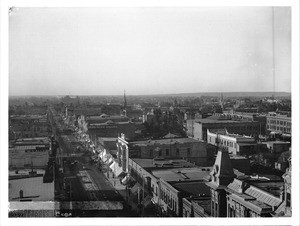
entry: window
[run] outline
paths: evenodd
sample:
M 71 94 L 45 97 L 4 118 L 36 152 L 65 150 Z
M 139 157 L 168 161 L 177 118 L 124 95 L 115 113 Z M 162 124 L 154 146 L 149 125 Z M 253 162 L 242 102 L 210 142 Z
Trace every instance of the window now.
M 162 152 L 163 151 L 159 150 L 159 156 L 162 156 Z
M 166 156 L 169 156 L 169 149 L 166 149 Z
M 151 148 L 149 153 L 150 157 L 153 157 L 153 150 Z
M 179 148 L 177 148 L 176 151 L 176 156 L 179 156 Z
M 228 208 L 229 206 L 229 217 L 235 217 L 235 211 L 232 207 L 231 208 L 229 204 Z
M 286 200 L 286 207 L 291 207 L 291 194 L 289 193 L 287 193 Z
M 245 208 L 244 213 L 244 217 L 250 217 L 250 213 L 249 209 Z
M 190 153 L 190 148 L 187 148 L 187 154 L 188 156 L 192 153 Z

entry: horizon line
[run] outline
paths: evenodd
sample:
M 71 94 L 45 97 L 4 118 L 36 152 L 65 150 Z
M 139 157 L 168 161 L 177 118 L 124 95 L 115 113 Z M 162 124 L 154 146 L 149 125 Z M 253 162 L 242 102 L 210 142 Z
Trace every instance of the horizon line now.
M 161 94 L 163 93 L 157 94 L 126 94 L 126 96 L 156 96 L 175 95 L 186 95 L 191 94 L 189 95 L 204 94 L 217 94 L 217 93 L 221 94 L 232 93 L 230 94 L 238 93 L 242 93 L 246 94 L 249 93 L 249 94 L 253 93 L 257 93 L 268 94 L 266 93 L 272 94 L 281 93 L 292 94 L 292 92 L 290 91 L 279 91 L 275 92 L 271 91 L 229 91 L 221 92 L 213 91 L 210 91 L 206 92 L 196 92 L 176 93 L 171 93 Z M 10 95 L 9 93 L 8 97 L 22 97 L 45 96 L 122 96 L 125 94 L 24 94 Z

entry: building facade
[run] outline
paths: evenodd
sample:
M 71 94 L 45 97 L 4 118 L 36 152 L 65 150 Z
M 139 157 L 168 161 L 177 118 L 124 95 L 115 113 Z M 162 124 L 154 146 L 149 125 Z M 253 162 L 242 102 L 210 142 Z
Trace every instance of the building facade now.
M 149 159 L 158 158 L 163 158 L 167 159 L 176 158 L 183 158 L 195 164 L 200 166 L 204 166 L 211 165 L 213 160 L 214 154 L 216 149 L 215 147 L 204 142 L 198 141 L 191 138 L 173 138 L 169 139 L 162 139 L 139 141 L 133 141 L 128 143 L 129 147 L 129 157 L 134 158 L 151 158 Z
M 208 117 L 208 118 L 193 120 L 187 120 L 187 125 L 186 125 L 188 132 L 189 136 L 194 137 L 192 138 L 196 139 L 208 142 L 207 141 L 207 130 L 212 129 L 224 129 L 224 128 L 230 133 L 231 133 L 250 136 L 255 137 L 255 138 L 259 136 L 260 132 L 260 123 L 256 121 L 241 120 L 226 118 L 215 118 Z
M 49 159 L 50 149 L 50 140 L 47 138 L 29 138 L 25 139 L 18 139 L 12 147 L 10 147 L 9 152 L 9 167 L 13 169 L 23 168 L 30 167 L 38 168 L 42 168 L 46 167 Z
M 47 116 L 45 115 L 24 115 L 20 116 L 10 116 L 9 126 L 10 134 L 10 140 L 22 138 L 45 137 L 51 135 L 51 129 L 50 125 L 47 120 Z
M 212 177 L 212 181 L 207 183 L 211 190 L 211 217 L 270 217 L 275 216 L 276 212 L 282 205 L 284 199 L 280 191 L 282 185 L 282 181 L 272 181 L 268 178 L 264 178 L 245 176 L 235 178 L 232 171 L 232 167 L 227 149 L 220 149 L 214 166 L 213 172 L 211 173 Z
M 226 131 L 214 130 L 209 130 L 208 128 L 207 133 L 207 142 L 215 146 L 218 146 L 227 148 L 227 149 L 230 154 L 239 155 L 248 155 L 256 152 L 257 148 L 257 143 L 253 137 L 242 135 L 235 134 L 231 134 Z
M 284 134 L 291 134 L 292 124 L 291 119 L 292 118 L 285 115 L 269 114 L 271 115 L 266 116 L 267 118 L 267 132 L 270 133 L 272 132 Z

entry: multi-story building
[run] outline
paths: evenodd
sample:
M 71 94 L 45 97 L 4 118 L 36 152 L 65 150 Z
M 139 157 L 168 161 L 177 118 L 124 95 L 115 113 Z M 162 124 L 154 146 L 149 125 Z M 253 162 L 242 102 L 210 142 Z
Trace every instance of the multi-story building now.
M 99 116 L 88 116 L 90 117 L 81 116 L 78 120 L 78 127 L 83 131 L 88 133 L 92 138 L 101 137 L 116 137 L 116 138 L 122 133 L 126 134 L 127 139 L 132 139 L 135 137 L 135 133 L 136 129 L 138 126 L 134 123 L 130 121 L 128 117 L 122 115 L 118 116 L 112 116 L 104 114 L 103 114 Z
M 48 162 L 50 150 L 50 142 L 49 138 L 45 137 L 47 138 L 29 138 L 19 139 L 14 143 L 12 147 L 9 148 L 9 167 L 12 168 L 25 168 L 27 167 L 42 168 L 46 167 Z
M 236 154 L 243 155 L 248 155 L 253 153 L 256 152 L 257 148 L 257 143 L 253 137 L 243 135 L 235 134 L 231 134 L 225 129 L 221 129 L 217 130 L 213 129 L 208 129 L 207 132 L 207 142 L 210 144 L 227 148 L 228 152 L 231 154 L 238 155 Z
M 16 116 L 12 115 L 14 116 L 10 116 L 9 125 L 10 135 L 11 133 L 10 139 L 26 138 L 39 137 L 45 137 L 50 135 L 51 134 L 51 130 L 50 125 L 48 122 L 47 117 L 46 115 L 26 115 Z
M 172 170 L 167 170 L 151 171 L 154 176 L 159 178 L 159 189 L 158 194 L 159 198 L 159 202 L 158 204 L 161 210 L 162 216 L 166 216 L 179 217 L 183 216 L 183 198 L 194 196 L 209 196 L 210 192 L 209 188 L 205 182 L 209 181 L 210 168 L 181 168 Z
M 265 114 L 253 113 L 249 113 L 245 112 L 233 111 L 235 112 L 227 113 L 228 114 L 232 116 L 230 117 L 237 118 L 250 121 L 255 121 L 259 122 L 260 132 L 261 135 L 266 135 L 266 131 L 267 119 Z
M 281 188 L 285 183 L 281 180 L 272 180 L 268 178 L 256 176 L 257 177 L 249 176 L 244 176 L 235 178 L 227 149 L 220 149 L 218 153 L 212 173 L 211 172 L 212 181 L 207 183 L 211 190 L 211 217 L 270 217 L 276 215 L 276 210 L 282 206 L 286 198 L 282 195 Z
M 43 178 L 45 174 L 45 170 L 37 169 L 39 170 L 25 169 L 21 169 L 19 170 L 9 171 L 9 217 L 54 217 L 55 213 L 58 208 L 55 204 L 55 193 L 54 182 L 44 183 Z
M 113 137 L 117 138 L 121 133 L 125 134 L 128 139 L 134 139 L 135 137 L 136 126 L 135 123 L 131 122 L 116 122 L 108 121 L 104 123 L 97 123 L 89 124 L 87 133 L 92 137 Z
M 291 135 L 291 130 L 292 126 L 291 117 L 290 117 L 286 115 L 279 115 L 275 113 L 267 115 L 267 132 L 271 134 L 274 133 L 278 133 L 282 134 Z
M 191 137 L 198 140 L 207 141 L 207 129 L 226 129 L 230 133 L 245 135 L 251 136 L 257 138 L 260 133 L 260 123 L 256 121 L 251 121 L 242 119 L 234 118 L 229 115 L 214 115 L 207 118 L 192 120 L 187 120 L 187 134 Z
M 213 161 L 214 154 L 216 150 L 214 146 L 201 141 L 198 141 L 191 138 L 169 138 L 167 139 L 146 140 L 140 141 L 132 141 L 128 142 L 119 140 L 122 144 L 118 147 L 124 146 L 127 151 L 128 149 L 128 156 L 131 158 L 147 158 L 151 159 L 156 158 L 163 158 L 167 159 L 176 158 L 183 158 L 197 165 L 201 166 L 205 166 L 212 165 Z
M 270 153 L 275 154 L 280 154 L 284 152 L 288 151 L 291 146 L 291 143 L 290 142 L 278 141 L 269 141 L 265 142 L 262 142 L 261 144 L 266 146 L 270 152 Z
M 204 195 L 209 196 L 209 189 L 205 184 L 210 178 L 209 174 L 211 170 L 211 167 L 196 167 L 192 164 L 181 159 L 163 160 L 141 159 L 129 159 L 129 168 L 130 176 L 136 180 L 136 184 L 131 189 L 133 195 L 138 195 L 137 192 L 139 189 L 140 199 L 142 204 L 147 206 L 146 200 L 152 200 L 161 216 L 183 216 L 182 207 L 182 199 L 186 197 L 195 196 L 202 196 Z

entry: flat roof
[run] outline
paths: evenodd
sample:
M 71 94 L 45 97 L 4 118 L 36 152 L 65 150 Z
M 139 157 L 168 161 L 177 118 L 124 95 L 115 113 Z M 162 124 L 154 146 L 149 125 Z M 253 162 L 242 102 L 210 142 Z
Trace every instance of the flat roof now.
M 165 144 L 170 145 L 168 144 L 173 144 L 178 143 L 176 144 L 191 143 L 199 143 L 200 141 L 190 138 L 172 138 L 168 139 L 157 139 L 153 140 L 135 141 L 129 142 L 130 145 L 144 146 L 153 145 Z
M 32 171 L 32 169 L 18 169 L 17 172 L 19 173 L 16 173 L 16 170 L 10 170 L 9 172 L 9 176 L 26 176 L 30 174 L 28 173 Z M 33 171 L 37 172 L 37 174 L 44 174 L 45 172 L 45 170 L 43 169 L 34 169 Z
M 239 146 L 251 146 L 256 145 L 258 144 L 254 142 L 250 143 L 252 142 L 244 142 L 242 143 L 238 143 Z
M 139 165 L 144 168 L 159 167 L 164 168 L 168 167 L 169 168 L 175 167 L 173 168 L 184 167 L 194 167 L 195 165 L 182 159 L 169 159 L 159 160 L 147 159 L 135 158 L 130 159 L 135 162 Z
M 98 137 L 98 140 L 105 141 L 116 141 L 119 139 L 115 137 Z
M 23 194 L 24 198 L 32 199 L 32 201 L 54 201 L 54 182 L 50 183 L 43 183 L 43 178 L 42 176 L 40 177 L 36 177 L 17 179 L 9 180 L 9 200 L 12 201 L 19 201 L 20 194 L 20 190 L 23 190 Z
M 199 181 L 195 182 L 180 182 L 172 183 L 172 186 L 178 190 L 187 194 L 191 195 L 195 195 L 197 196 L 201 195 L 210 196 L 210 187 L 209 187 L 205 184 L 207 183 L 202 181 Z
M 107 125 L 111 125 L 126 124 L 131 124 L 133 123 L 129 121 L 121 122 L 115 122 L 108 120 L 109 121 L 98 123 L 90 123 L 89 126 L 91 127 L 102 126 Z
M 101 114 L 100 116 L 96 115 L 98 116 L 87 116 L 86 118 L 87 120 L 92 119 L 96 119 L 94 120 L 99 119 L 108 119 L 106 120 L 113 119 L 122 119 L 120 118 L 125 119 L 130 119 L 126 116 L 120 115 L 111 115 Z
M 44 115 L 11 115 L 10 118 L 13 119 L 27 119 L 25 118 L 30 119 L 42 119 L 46 118 L 46 114 Z
M 231 154 L 229 155 L 230 159 L 243 159 L 247 160 L 248 158 L 244 156 L 236 155 Z
M 264 141 L 266 142 L 262 142 L 262 144 L 290 144 L 290 142 L 280 141 Z
M 51 140 L 47 137 L 35 137 L 31 138 L 21 138 L 16 140 L 16 142 L 25 142 L 23 143 L 28 142 L 38 142 L 45 141 L 49 142 Z
M 255 121 L 239 120 L 221 120 L 209 119 L 205 118 L 203 119 L 198 119 L 194 122 L 199 123 L 209 123 L 213 124 L 222 123 L 235 123 L 237 124 L 242 123 L 246 123 L 251 124 L 257 122 Z
M 210 198 L 208 199 L 191 199 L 191 202 L 195 203 L 199 206 L 203 208 L 205 212 L 206 213 L 210 215 L 211 213 L 211 200 Z
M 213 167 L 205 167 L 199 168 L 193 167 L 195 168 L 180 168 L 164 170 L 152 170 L 152 174 L 157 177 L 162 179 L 168 182 L 177 181 L 185 181 L 208 180 L 210 177 L 210 172 L 212 168 Z

